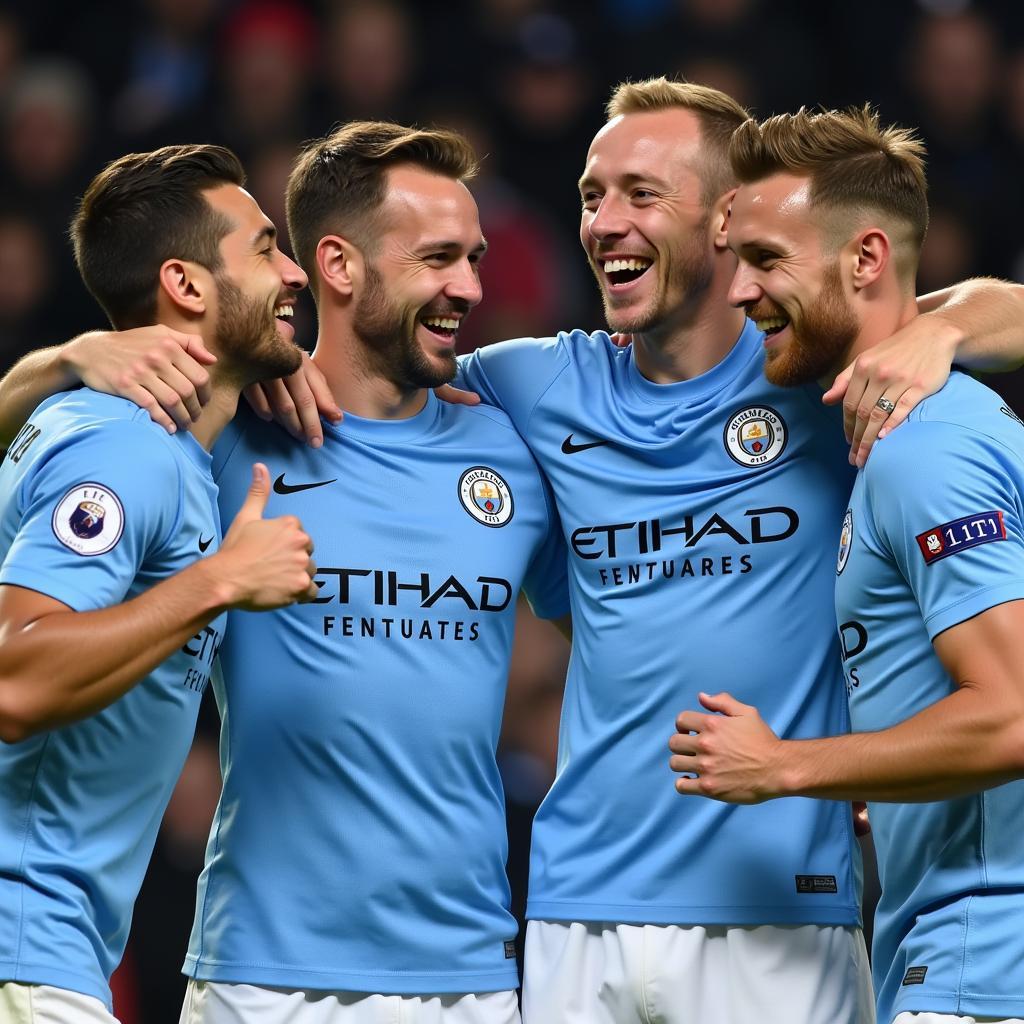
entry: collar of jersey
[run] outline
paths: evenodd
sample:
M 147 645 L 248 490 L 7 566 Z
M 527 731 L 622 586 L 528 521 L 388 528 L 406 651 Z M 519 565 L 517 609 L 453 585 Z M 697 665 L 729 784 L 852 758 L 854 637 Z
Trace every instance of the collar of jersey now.
M 391 442 L 403 442 L 412 441 L 432 432 L 439 418 L 441 404 L 432 391 L 428 390 L 426 403 L 421 411 L 412 417 L 390 420 L 364 418 L 345 411 L 343 421 L 336 426 L 328 423 L 324 424 L 325 432 L 343 438 L 347 436 L 360 438 L 368 441 Z
M 637 367 L 632 349 L 630 350 L 628 366 L 629 379 L 634 391 L 647 401 L 660 404 L 691 404 L 716 392 L 733 380 L 752 358 L 758 355 L 762 346 L 762 335 L 751 321 L 747 320 L 739 337 L 730 351 L 721 362 L 702 375 L 691 379 L 667 384 L 658 384 L 645 378 Z
M 207 451 L 195 438 L 189 431 L 178 430 L 173 436 L 172 440 L 179 442 L 181 450 L 185 456 L 201 470 L 207 473 L 211 473 L 212 465 L 212 453 Z

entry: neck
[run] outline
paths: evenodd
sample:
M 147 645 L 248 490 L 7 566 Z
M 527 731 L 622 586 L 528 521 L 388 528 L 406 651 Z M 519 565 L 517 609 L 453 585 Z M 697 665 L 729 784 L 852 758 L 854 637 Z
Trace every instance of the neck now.
M 723 360 L 737 341 L 745 322 L 744 312 L 729 305 L 727 299 L 729 287 L 735 267 L 735 259 L 729 250 L 715 254 L 711 283 L 657 327 L 633 335 L 634 357 L 638 371 L 653 383 L 666 384 L 692 379 L 711 370 Z
M 863 319 L 856 337 L 844 354 L 839 363 L 818 383 L 826 390 L 831 387 L 839 373 L 848 366 L 862 354 L 893 335 L 918 315 L 918 308 L 915 296 L 911 293 L 907 295 L 895 295 L 890 299 L 872 305 L 868 314 Z
M 203 448 L 210 451 L 223 429 L 236 414 L 240 391 L 240 386 L 237 379 L 224 379 L 224 375 L 217 372 L 218 366 L 210 367 L 210 379 L 211 398 L 203 408 L 199 418 L 193 424 L 189 430 Z
M 410 418 L 423 410 L 427 400 L 427 390 L 422 388 L 403 388 L 382 376 L 368 365 L 361 343 L 347 325 L 322 319 L 316 347 L 312 357 L 314 362 L 324 375 L 335 401 L 342 410 L 364 418 L 383 420 Z

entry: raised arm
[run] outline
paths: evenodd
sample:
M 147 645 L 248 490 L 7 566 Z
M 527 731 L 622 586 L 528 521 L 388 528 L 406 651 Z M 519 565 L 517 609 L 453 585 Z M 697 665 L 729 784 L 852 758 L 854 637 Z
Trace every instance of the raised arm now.
M 64 344 L 28 353 L 0 381 L 0 446 L 5 449 L 38 404 L 55 393 L 85 385 L 96 390 L 125 397 L 147 410 L 152 419 L 171 433 L 189 427 L 210 397 L 208 366 L 217 361 L 198 337 L 158 325 L 122 332 L 88 332 Z
M 1002 372 L 1012 370 L 1024 364 L 1024 285 L 987 278 L 976 278 L 918 298 L 919 316 L 885 341 L 861 354 L 838 378 L 823 400 L 828 404 L 843 403 L 845 431 L 851 443 L 851 461 L 863 467 L 874 442 L 899 425 L 921 400 L 944 386 L 953 363 L 967 368 Z M 895 405 L 890 413 L 876 404 L 883 397 Z
M 21 586 L 0 585 L 0 740 L 16 743 L 29 735 L 91 715 L 119 698 L 223 611 L 232 608 L 261 611 L 316 597 L 318 590 L 312 581 L 311 542 L 294 516 L 265 520 L 261 517 L 269 492 L 269 475 L 265 466 L 255 467 L 253 485 L 219 550 L 133 599 L 108 608 L 78 613 L 52 597 Z
M 996 606 L 938 635 L 935 650 L 956 687 L 953 693 L 887 730 L 810 740 L 783 741 L 777 738 L 755 709 L 724 694 L 700 696 L 703 706 L 717 715 L 684 712 L 677 720 L 678 733 L 670 740 L 672 770 L 697 775 L 676 780 L 677 791 L 737 803 L 755 803 L 782 796 L 803 796 L 847 800 L 910 802 L 949 799 L 1024 777 L 1024 601 L 1014 601 Z

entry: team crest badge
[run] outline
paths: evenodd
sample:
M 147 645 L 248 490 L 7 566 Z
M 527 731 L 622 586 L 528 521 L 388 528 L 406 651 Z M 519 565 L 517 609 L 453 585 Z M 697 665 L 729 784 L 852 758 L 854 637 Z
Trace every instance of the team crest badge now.
M 751 406 L 739 411 L 729 421 L 724 432 L 724 442 L 729 455 L 741 465 L 752 467 L 764 465 L 776 460 L 784 451 L 787 441 L 787 428 L 781 416 L 771 407 Z
M 67 548 L 82 556 L 96 556 L 110 551 L 119 541 L 124 528 L 124 511 L 120 500 L 114 492 L 100 484 L 91 482 L 77 485 L 65 494 L 55 508 L 52 519 L 52 528 L 55 535 Z
M 847 509 L 843 521 L 841 530 L 836 572 L 837 576 L 842 574 L 848 561 L 852 544 L 853 536 L 853 518 L 852 509 Z
M 489 527 L 500 527 L 505 525 L 512 519 L 514 508 L 513 499 L 509 486 L 501 476 L 489 468 L 477 466 L 465 471 L 459 481 L 459 495 L 462 505 L 471 516 L 479 522 Z

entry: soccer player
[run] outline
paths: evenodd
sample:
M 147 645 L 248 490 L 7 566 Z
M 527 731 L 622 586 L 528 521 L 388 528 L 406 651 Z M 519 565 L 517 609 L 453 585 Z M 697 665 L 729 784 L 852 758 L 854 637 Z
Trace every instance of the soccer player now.
M 0 825 L 0 1019 L 17 1024 L 100 1024 L 111 1021 L 108 979 L 123 953 L 133 908 L 163 811 L 192 740 L 198 706 L 223 636 L 227 609 L 270 609 L 314 597 L 309 539 L 294 518 L 261 519 L 271 482 L 261 465 L 223 542 L 208 449 L 233 411 L 243 385 L 290 371 L 301 361 L 289 327 L 274 316 L 287 313 L 306 277 L 276 248 L 273 227 L 243 188 L 243 172 L 232 152 L 215 146 L 186 146 L 127 156 L 105 167 L 87 189 L 72 227 L 76 259 L 84 280 L 117 328 L 159 322 L 200 336 L 218 361 L 211 371 L 209 402 L 190 434 L 170 437 L 133 403 L 86 389 L 49 399 L 38 407 L 10 446 L 0 473 Z
M 956 372 L 944 388 L 914 409 L 907 423 L 876 447 L 833 530 L 839 539 L 835 604 L 854 734 L 823 739 L 779 740 L 755 708 L 725 693 L 700 698 L 712 715 L 684 712 L 670 744 L 680 792 L 745 803 L 794 796 L 868 799 L 883 890 L 876 918 L 873 957 L 880 1024 L 944 1024 L 1024 1018 L 1024 937 L 1017 923 L 1024 905 L 1024 850 L 1019 827 L 1024 811 L 1024 771 L 1024 425 L 993 391 Z M 923 146 L 906 130 L 880 128 L 876 114 L 863 110 L 782 116 L 743 125 L 732 140 L 732 167 L 742 183 L 733 202 L 728 241 L 741 260 L 729 296 L 766 330 L 768 377 L 782 386 L 827 385 L 843 365 L 916 316 L 914 277 L 927 220 Z
M 583 179 L 581 238 L 603 293 L 611 327 L 635 333 L 632 347 L 619 350 L 603 331 L 490 345 L 464 363 L 464 382 L 507 411 L 552 484 L 567 539 L 576 631 L 563 717 L 558 776 L 535 824 L 524 993 L 526 1024 L 634 1024 L 659 1013 L 667 1024 L 692 1020 L 843 1024 L 870 1019 L 873 1004 L 859 918 L 849 809 L 823 801 L 794 801 L 766 810 L 680 802 L 670 790 L 663 751 L 667 727 L 709 679 L 728 679 L 742 694 L 767 699 L 772 722 L 789 737 L 844 731 L 848 720 L 830 612 L 833 572 L 821 557 L 850 492 L 840 417 L 821 406 L 819 391 L 782 389 L 763 380 L 763 335 L 725 300 L 734 267 L 724 228 L 733 181 L 727 160 L 728 138 L 748 115 L 717 90 L 660 80 L 617 89 L 607 124 L 593 141 Z M 962 287 L 962 303 L 919 318 L 898 344 L 915 366 L 922 348 L 946 364 L 959 342 L 965 355 L 1008 349 L 1020 296 L 1005 285 Z M 906 401 L 887 364 L 878 363 L 898 406 Z M 874 379 L 853 396 L 873 395 Z

